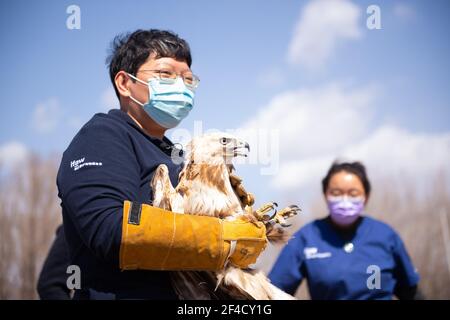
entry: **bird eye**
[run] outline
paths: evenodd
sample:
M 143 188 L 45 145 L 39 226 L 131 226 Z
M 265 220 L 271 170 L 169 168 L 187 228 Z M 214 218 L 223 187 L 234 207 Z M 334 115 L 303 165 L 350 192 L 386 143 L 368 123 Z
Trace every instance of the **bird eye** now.
M 228 143 L 229 139 L 224 137 L 223 136 L 220 140 L 220 142 L 224 145 Z

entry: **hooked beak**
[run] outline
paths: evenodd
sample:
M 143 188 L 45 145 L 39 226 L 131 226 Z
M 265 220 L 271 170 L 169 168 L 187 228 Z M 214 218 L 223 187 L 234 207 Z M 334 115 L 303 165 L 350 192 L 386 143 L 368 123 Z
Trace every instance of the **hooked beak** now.
M 234 154 L 234 156 L 238 156 L 240 155 L 246 157 L 249 155 L 246 153 L 250 152 L 250 147 L 248 143 L 244 141 L 237 141 L 237 145 L 233 148 Z

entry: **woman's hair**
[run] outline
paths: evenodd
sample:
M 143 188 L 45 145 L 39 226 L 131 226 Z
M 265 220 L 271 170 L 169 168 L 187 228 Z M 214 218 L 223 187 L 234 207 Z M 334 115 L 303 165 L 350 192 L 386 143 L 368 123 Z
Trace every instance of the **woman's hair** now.
M 334 174 L 344 171 L 355 175 L 359 178 L 362 184 L 367 198 L 369 197 L 371 189 L 371 185 L 367 175 L 365 166 L 359 162 L 351 162 L 353 163 L 345 162 L 340 163 L 335 160 L 332 165 L 328 171 L 326 176 L 322 180 L 322 189 L 324 194 L 326 193 L 329 183 L 329 182 Z

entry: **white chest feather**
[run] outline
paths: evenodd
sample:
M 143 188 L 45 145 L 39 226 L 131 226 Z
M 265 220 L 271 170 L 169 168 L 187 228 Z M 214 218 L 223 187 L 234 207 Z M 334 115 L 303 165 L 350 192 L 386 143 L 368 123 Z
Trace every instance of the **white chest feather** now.
M 226 190 L 226 193 L 216 188 L 206 185 L 201 180 L 193 180 L 189 182 L 188 188 L 190 189 L 189 194 L 184 196 L 184 213 L 190 214 L 221 217 L 242 215 L 243 211 L 241 205 L 237 197 L 232 190 Z

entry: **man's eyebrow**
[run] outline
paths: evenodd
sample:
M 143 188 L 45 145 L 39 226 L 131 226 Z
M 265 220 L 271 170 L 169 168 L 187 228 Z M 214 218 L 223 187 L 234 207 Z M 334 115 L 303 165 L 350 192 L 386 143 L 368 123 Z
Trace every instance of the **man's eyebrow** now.
M 169 67 L 167 68 L 174 70 L 172 69 L 176 69 L 172 65 L 166 62 L 157 62 L 156 66 L 155 67 L 163 68 L 165 67 Z M 182 73 L 192 73 L 191 69 L 189 68 L 188 68 L 184 70 L 183 69 Z

